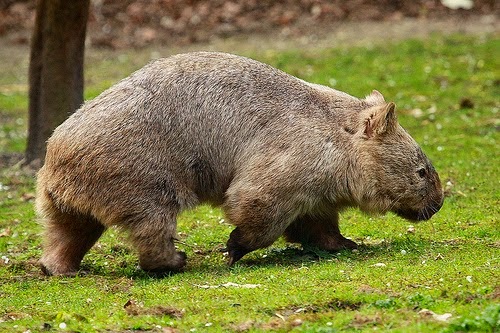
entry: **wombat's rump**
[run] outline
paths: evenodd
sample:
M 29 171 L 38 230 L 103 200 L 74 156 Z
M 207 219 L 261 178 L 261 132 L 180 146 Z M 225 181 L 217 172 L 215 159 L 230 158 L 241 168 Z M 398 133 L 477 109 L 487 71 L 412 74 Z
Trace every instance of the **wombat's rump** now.
M 250 251 L 268 246 L 283 234 L 289 241 L 313 245 L 326 250 L 353 248 L 357 245 L 341 235 L 338 225 L 338 211 L 349 206 L 356 206 L 365 211 L 383 213 L 391 211 L 411 220 L 429 219 L 442 206 L 443 194 L 437 173 L 416 143 L 397 122 L 394 104 L 385 102 L 381 94 L 375 91 L 363 100 L 324 86 L 308 83 L 262 63 L 242 57 L 221 53 L 199 52 L 178 55 L 154 61 L 85 104 L 56 129 L 48 142 L 45 163 L 37 176 L 37 209 L 45 224 L 45 242 L 41 263 L 45 273 L 71 275 L 78 271 L 81 260 L 107 227 L 116 225 L 129 231 L 133 243 L 139 254 L 140 267 L 150 271 L 176 271 L 185 265 L 186 255 L 175 250 L 176 218 L 179 212 L 203 202 L 221 205 L 229 221 L 236 226 L 227 243 L 230 265 Z

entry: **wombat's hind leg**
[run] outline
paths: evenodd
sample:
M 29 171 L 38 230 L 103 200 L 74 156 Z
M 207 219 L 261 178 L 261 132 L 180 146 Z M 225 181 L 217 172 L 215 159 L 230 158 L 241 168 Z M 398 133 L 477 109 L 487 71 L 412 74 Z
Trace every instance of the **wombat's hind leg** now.
M 144 270 L 154 274 L 161 274 L 180 271 L 186 264 L 186 256 L 184 252 L 177 252 L 174 243 L 176 235 L 176 213 L 159 214 L 157 211 L 156 213 L 137 221 L 130 225 L 131 238 L 133 243 L 139 254 L 139 266 Z
M 88 251 L 95 243 L 105 230 L 105 226 L 100 223 L 95 219 L 86 215 L 65 213 L 53 208 L 50 213 L 50 216 L 45 216 L 45 227 L 43 253 L 40 263 L 43 272 L 47 275 L 59 275 L 72 276 L 76 275 L 79 269 L 81 260 Z
M 338 214 L 336 213 L 329 216 L 318 216 L 304 215 L 295 220 L 285 231 L 285 239 L 290 242 L 299 243 L 314 246 L 327 251 L 337 251 L 345 249 L 353 249 L 357 248 L 357 244 L 351 240 L 344 237 L 340 232 L 338 224 Z

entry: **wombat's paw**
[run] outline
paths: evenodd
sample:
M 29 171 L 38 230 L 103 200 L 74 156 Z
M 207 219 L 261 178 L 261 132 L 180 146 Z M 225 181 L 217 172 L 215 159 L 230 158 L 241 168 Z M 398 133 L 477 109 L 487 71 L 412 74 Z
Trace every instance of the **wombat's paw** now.
M 152 275 L 160 277 L 169 275 L 173 273 L 181 272 L 186 265 L 187 255 L 183 252 L 176 252 L 176 257 L 172 260 L 170 260 L 168 264 L 157 265 L 157 263 L 151 263 L 147 264 L 143 263 L 140 264 L 140 268 Z
M 226 245 L 227 245 L 227 250 L 229 259 L 228 261 L 228 265 L 231 266 L 233 265 L 245 255 L 256 248 L 252 249 L 247 246 L 243 245 L 244 244 L 242 231 L 240 227 L 236 227 L 231 233 Z
M 62 269 L 60 266 L 59 268 L 55 267 L 51 267 L 51 266 L 46 264 L 41 261 L 40 260 L 39 265 L 43 274 L 47 276 L 60 276 L 73 277 L 79 274 L 78 270 L 72 269 Z
M 327 251 L 338 251 L 348 249 L 357 249 L 358 247 L 357 243 L 353 241 L 342 236 L 340 238 L 338 237 L 327 240 L 329 241 L 322 242 L 316 245 L 320 248 Z
M 39 265 L 43 274 L 47 276 L 50 276 L 55 275 L 42 263 L 39 264 Z
M 358 244 L 350 239 L 344 238 L 340 243 L 341 249 L 356 249 L 358 248 Z
M 240 245 L 231 238 L 230 238 L 227 243 L 227 251 L 229 259 L 228 260 L 228 265 L 231 266 L 233 265 L 243 257 L 243 256 L 252 251 L 252 250 L 248 249 L 243 246 Z
M 240 248 L 238 249 L 228 249 L 228 257 L 229 255 L 228 265 L 231 266 L 233 265 L 238 261 L 245 255 L 251 251 L 246 249 Z
M 179 251 L 177 253 L 177 263 L 174 265 L 174 269 L 181 270 L 186 266 L 187 262 L 187 256 L 185 252 Z

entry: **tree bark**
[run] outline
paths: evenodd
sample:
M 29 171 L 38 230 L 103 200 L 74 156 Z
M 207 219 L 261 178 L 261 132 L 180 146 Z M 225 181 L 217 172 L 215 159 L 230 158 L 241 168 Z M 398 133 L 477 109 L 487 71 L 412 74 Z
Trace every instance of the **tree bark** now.
M 34 32 L 32 37 L 29 72 L 29 112 L 28 139 L 26 153 L 26 164 L 42 165 L 46 150 L 46 142 L 55 128 L 61 123 L 83 103 L 83 70 L 86 27 L 89 10 L 89 0 L 39 0 L 37 4 L 36 19 Z

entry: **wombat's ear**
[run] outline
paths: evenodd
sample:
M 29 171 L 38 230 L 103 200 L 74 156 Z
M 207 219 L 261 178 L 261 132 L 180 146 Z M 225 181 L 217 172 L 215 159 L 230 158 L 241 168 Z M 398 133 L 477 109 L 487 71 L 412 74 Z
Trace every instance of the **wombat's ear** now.
M 376 105 L 385 104 L 385 100 L 383 96 L 379 91 L 375 90 L 374 90 L 370 93 L 372 94 L 367 95 L 365 98 L 366 103 L 370 105 Z
M 397 119 L 395 111 L 395 104 L 392 102 L 386 104 L 373 107 L 366 110 L 362 113 L 364 120 L 364 134 L 367 138 L 371 138 L 377 135 L 383 134 L 388 132 L 396 128 L 397 124 Z

